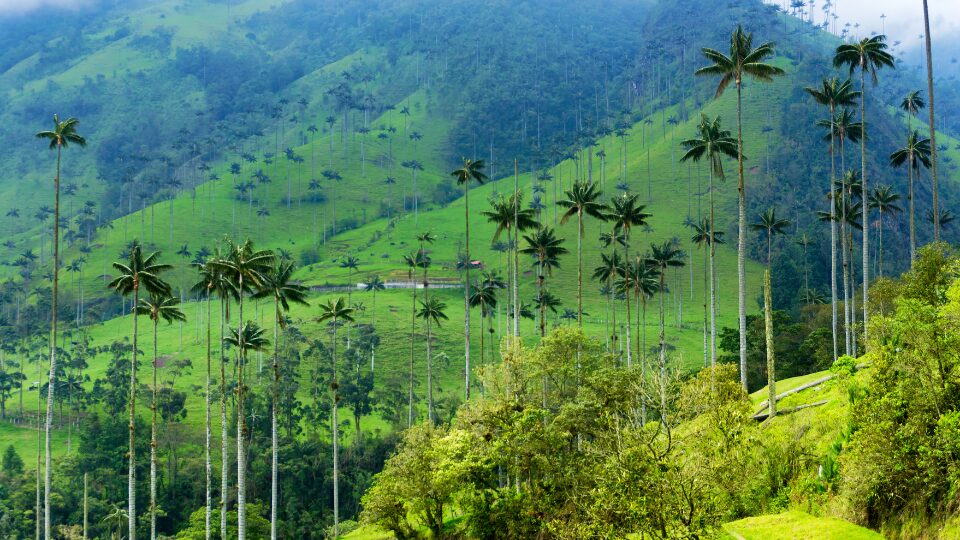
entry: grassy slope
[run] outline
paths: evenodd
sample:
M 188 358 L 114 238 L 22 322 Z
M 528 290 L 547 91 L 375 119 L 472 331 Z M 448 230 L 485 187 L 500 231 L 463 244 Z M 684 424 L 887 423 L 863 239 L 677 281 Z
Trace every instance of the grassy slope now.
M 779 514 L 753 517 L 726 524 L 725 529 L 734 538 L 746 540 L 798 540 L 812 538 L 824 540 L 882 540 L 883 536 L 875 532 L 838 519 L 817 517 L 798 511 L 791 511 Z

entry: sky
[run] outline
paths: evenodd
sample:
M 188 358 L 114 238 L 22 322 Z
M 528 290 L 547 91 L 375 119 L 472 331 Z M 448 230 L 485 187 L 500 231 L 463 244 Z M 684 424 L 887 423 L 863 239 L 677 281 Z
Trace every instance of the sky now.
M 18 14 L 34 10 L 42 7 L 79 8 L 93 3 L 93 0 L 0 0 L 0 15 L 7 15 Z

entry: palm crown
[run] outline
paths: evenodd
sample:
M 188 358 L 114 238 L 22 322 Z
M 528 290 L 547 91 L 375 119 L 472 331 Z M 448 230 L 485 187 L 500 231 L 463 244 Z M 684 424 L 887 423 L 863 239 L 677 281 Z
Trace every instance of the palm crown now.
M 291 303 L 308 306 L 306 298 L 308 288 L 291 280 L 294 268 L 294 263 L 278 261 L 270 271 L 264 275 L 263 281 L 258 291 L 254 294 L 254 298 L 273 298 L 276 304 L 284 311 L 289 311 Z M 279 309 L 276 314 L 278 323 L 281 328 L 286 328 L 286 322 Z
M 926 168 L 931 167 L 931 151 L 930 140 L 920 136 L 918 131 L 915 130 L 908 135 L 906 145 L 902 148 L 897 150 L 890 155 L 890 164 L 894 167 L 899 167 L 905 164 L 905 163 L 915 171 L 919 171 L 921 165 Z
M 77 118 L 71 117 L 65 120 L 61 121 L 56 113 L 53 117 L 54 129 L 50 131 L 39 131 L 35 136 L 41 139 L 49 140 L 49 149 L 55 149 L 59 147 L 66 148 L 71 144 L 75 144 L 81 147 L 87 146 L 85 138 L 78 134 L 76 130 L 79 123 Z
M 162 273 L 173 268 L 170 264 L 157 263 L 159 252 L 153 252 L 144 259 L 140 243 L 135 240 L 129 251 L 129 257 L 127 263 L 115 262 L 111 265 L 121 274 L 107 285 L 124 296 L 142 289 L 149 293 L 170 294 L 170 286 L 158 276 Z
M 859 68 L 866 74 L 870 75 L 874 85 L 877 85 L 877 71 L 883 67 L 894 67 L 894 57 L 887 52 L 886 36 L 878 35 L 868 38 L 864 38 L 855 43 L 845 43 L 838 46 L 833 62 L 835 67 L 848 66 L 851 73 Z
M 708 159 L 711 173 L 721 180 L 725 177 L 723 169 L 722 158 L 726 156 L 732 158 L 737 158 L 737 141 L 728 130 L 721 129 L 721 120 L 719 116 L 712 120 L 707 115 L 701 115 L 701 119 L 697 127 L 697 137 L 681 141 L 681 146 L 687 150 L 679 161 L 684 162 L 691 160 L 698 162 L 705 157 Z
M 711 48 L 702 48 L 701 52 L 712 64 L 696 70 L 695 75 L 717 75 L 721 77 L 716 90 L 716 97 L 721 96 L 731 82 L 740 85 L 744 76 L 749 76 L 762 81 L 770 81 L 775 76 L 784 74 L 783 69 L 764 63 L 766 59 L 774 54 L 773 43 L 769 42 L 753 47 L 753 38 L 752 33 L 745 33 L 739 24 L 731 35 L 730 42 L 730 53 L 726 54 Z

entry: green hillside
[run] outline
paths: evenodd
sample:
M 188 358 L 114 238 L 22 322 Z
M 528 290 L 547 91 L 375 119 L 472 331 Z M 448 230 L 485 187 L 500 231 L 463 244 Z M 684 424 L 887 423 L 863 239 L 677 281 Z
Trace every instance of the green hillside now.
M 948 527 L 950 515 L 909 510 L 901 521 L 850 493 L 839 464 L 847 457 L 858 425 L 853 414 L 873 380 L 875 356 L 857 359 L 870 367 L 838 375 L 830 345 L 830 230 L 821 219 L 831 164 L 818 121 L 826 114 L 802 91 L 826 76 L 839 38 L 761 2 L 615 0 L 609 3 L 440 1 L 159 0 L 65 12 L 56 37 L 35 37 L 44 20 L 40 14 L 0 21 L 0 136 L 7 149 L 0 159 L 0 346 L 1 452 L 8 447 L 26 464 L 19 476 L 0 476 L 22 500 L 37 457 L 38 420 L 44 412 L 51 303 L 53 154 L 32 136 L 49 125 L 52 113 L 78 117 L 89 145 L 65 149 L 62 169 L 59 303 L 61 370 L 52 431 L 57 523 L 77 522 L 79 470 L 97 475 L 94 502 L 98 520 L 125 499 L 126 396 L 132 304 L 107 287 L 136 242 L 174 268 L 163 275 L 187 320 L 155 327 L 161 403 L 162 531 L 192 536 L 202 524 L 207 326 L 211 326 L 214 396 L 213 440 L 220 439 L 219 383 L 224 382 L 228 425 L 237 425 L 236 350 L 218 344 L 221 306 L 194 291 L 197 267 L 228 243 L 249 240 L 295 266 L 293 280 L 307 288 L 308 306 L 293 305 L 276 340 L 283 370 L 280 429 L 283 537 L 319 537 L 332 522 L 330 388 L 338 388 L 341 453 L 340 519 L 367 522 L 350 538 L 373 534 L 378 491 L 390 475 L 373 475 L 413 451 L 409 437 L 437 447 L 458 475 L 471 450 L 479 467 L 439 515 L 450 533 L 484 538 L 499 518 L 530 534 L 542 532 L 524 514 L 568 535 L 616 535 L 629 531 L 690 532 L 746 538 L 791 538 L 809 531 L 854 538 L 874 534 L 847 521 L 907 537 L 924 524 Z M 745 248 L 750 402 L 730 376 L 737 359 L 737 161 L 724 158 L 725 179 L 715 179 L 717 227 L 725 239 L 716 256 L 720 368 L 706 371 L 707 252 L 693 242 L 694 226 L 709 215 L 707 163 L 683 162 L 683 141 L 695 136 L 702 114 L 736 133 L 736 94 L 716 95 L 716 78 L 694 76 L 702 47 L 725 47 L 734 22 L 743 21 L 759 41 L 776 40 L 771 63 L 785 72 L 767 84 L 748 79 L 741 94 L 748 222 L 770 208 L 789 221 L 771 244 L 778 393 L 831 376 L 778 402 L 785 414 L 759 424 L 767 377 L 761 279 L 769 248 L 763 231 L 751 226 Z M 511 293 L 502 288 L 489 319 L 470 311 L 473 399 L 464 403 L 463 296 L 466 198 L 450 175 L 466 159 L 484 159 L 488 182 L 469 188 L 470 261 L 506 279 L 512 247 L 482 215 L 497 197 L 518 189 L 542 226 L 554 228 L 567 251 L 544 280 L 558 304 L 546 312 L 546 341 L 535 317 L 521 319 L 522 348 L 510 349 Z M 924 131 L 926 125 L 893 106 L 922 82 L 917 73 L 890 69 L 870 96 L 867 168 L 873 184 L 888 184 L 905 205 L 906 170 L 889 168 L 889 153 L 902 146 L 907 124 Z M 577 334 L 577 219 L 562 223 L 562 201 L 575 182 L 599 185 L 604 203 L 623 193 L 636 194 L 650 218 L 631 232 L 628 247 L 602 244 L 613 225 L 587 217 L 583 242 L 583 336 Z M 246 439 L 229 430 L 230 451 L 247 442 L 252 500 L 269 509 L 271 347 L 250 354 Z M 638 306 L 590 277 L 612 249 L 641 258 L 659 243 L 681 249 L 683 264 L 664 273 L 665 287 Z M 427 231 L 437 239 L 422 248 L 431 259 L 429 296 L 444 302 L 446 318 L 431 330 L 435 427 L 408 429 L 408 397 L 416 425 L 427 419 L 428 335 L 422 319 L 411 326 L 413 305 L 426 297 L 404 262 Z M 905 213 L 875 220 L 884 235 L 882 268 L 874 228 L 869 265 L 874 275 L 896 276 L 910 267 Z M 141 468 L 146 466 L 154 327 L 140 316 L 137 429 Z M 948 218 L 958 199 L 959 138 L 951 117 L 938 135 L 942 205 Z M 923 276 L 880 282 L 869 308 L 890 319 Z M 272 300 L 246 297 L 243 312 L 274 342 L 276 314 Z M 919 244 L 931 241 L 929 178 L 924 170 L 916 183 Z M 689 490 L 704 497 L 685 523 L 675 486 L 686 487 L 699 458 L 711 471 Z M 357 321 L 332 333 L 318 306 L 347 298 Z M 36 518 L 21 500 L 16 517 L 0 504 L 0 533 L 25 534 Z M 520 303 L 534 306 L 538 289 L 536 260 L 521 254 Z M 628 368 L 624 348 L 631 343 L 651 374 L 658 363 L 661 306 L 665 342 L 661 378 Z M 625 500 L 625 506 L 596 507 L 565 490 L 581 484 L 598 500 Z M 632 468 L 620 492 L 605 481 L 619 459 Z M 408 499 L 387 500 L 422 527 L 421 509 Z M 670 501 L 657 511 L 637 503 L 657 489 Z M 859 149 L 850 143 L 840 160 L 859 169 Z M 378 276 L 388 288 L 372 294 L 361 285 Z M 728 427 L 708 406 L 715 401 L 733 418 Z M 960 228 L 945 224 L 943 239 L 957 241 Z M 859 245 L 849 263 L 859 281 Z M 214 476 L 231 469 L 215 456 Z M 226 328 L 238 326 L 234 301 Z M 227 380 L 218 380 L 222 346 Z M 946 303 L 946 278 L 935 301 Z M 902 337 L 883 334 L 883 348 Z M 145 475 L 136 496 L 146 500 Z

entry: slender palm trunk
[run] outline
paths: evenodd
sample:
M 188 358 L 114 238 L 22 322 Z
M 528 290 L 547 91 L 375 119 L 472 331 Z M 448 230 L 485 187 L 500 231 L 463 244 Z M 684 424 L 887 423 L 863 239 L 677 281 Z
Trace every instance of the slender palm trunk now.
M 471 376 L 470 359 L 470 317 L 469 302 L 470 280 L 470 269 L 471 265 L 470 252 L 469 219 L 470 215 L 469 210 L 469 184 L 470 180 L 468 177 L 464 185 L 465 207 L 465 254 L 466 258 L 464 292 L 464 327 L 465 347 L 464 351 L 465 371 L 465 398 L 468 402 L 470 398 L 470 380 Z
M 578 225 L 577 254 L 578 265 L 577 274 L 578 285 L 577 294 L 577 316 L 578 328 L 582 329 L 582 313 L 583 313 L 582 298 L 582 244 L 584 232 L 583 219 L 582 212 L 578 212 Z
M 831 330 L 833 350 L 833 359 L 838 358 L 838 326 L 837 303 L 837 259 L 836 255 L 837 247 L 837 236 L 836 205 L 834 199 L 834 184 L 836 177 L 835 136 L 835 131 L 831 128 L 830 150 L 831 168 L 831 174 L 828 192 L 829 193 L 831 242 L 831 307 L 832 323 Z M 831 103 L 830 112 L 831 120 L 835 115 L 835 108 Z
M 337 383 L 336 356 L 336 320 L 334 317 L 332 344 L 332 380 L 333 380 L 331 396 L 332 401 L 333 463 L 333 485 L 334 537 L 337 537 L 339 533 L 339 489 L 338 485 L 339 479 L 339 437 Z
M 151 540 L 156 540 L 156 471 L 157 423 L 157 362 L 158 358 L 157 339 L 157 331 L 159 319 L 153 320 L 153 344 L 152 381 L 151 416 L 150 469 L 150 536 Z
M 625 297 L 627 313 L 626 331 L 626 344 L 627 364 L 628 368 L 632 366 L 631 338 L 630 331 L 630 326 L 631 322 L 630 315 L 630 301 L 629 294 L 626 294 Z M 629 246 L 630 240 L 629 229 L 624 229 L 624 260 L 623 262 L 625 271 L 628 267 L 629 261 Z M 614 234 L 616 234 L 616 230 L 614 228 Z
M 220 320 L 220 343 L 219 347 L 220 361 L 220 413 L 221 435 L 221 472 L 220 513 L 220 524 L 221 540 L 227 540 L 227 508 L 228 486 L 229 466 L 227 412 L 226 381 L 226 362 L 223 345 L 224 341 L 225 323 L 229 298 L 224 295 L 221 299 Z
M 705 251 L 703 283 L 703 360 L 705 368 L 709 366 L 709 360 L 710 352 L 708 339 L 709 327 L 708 298 L 709 260 L 709 245 Z
M 632 368 L 633 363 L 632 351 L 631 330 L 632 318 L 632 314 L 630 297 L 631 297 L 629 290 L 626 290 L 624 295 L 625 297 L 627 322 L 626 320 L 626 340 L 627 362 L 627 367 Z
M 136 540 L 136 496 L 135 419 L 137 372 L 138 317 L 135 307 L 132 311 L 133 322 L 132 358 L 130 371 L 129 410 L 128 469 L 128 540 Z M 134 288 L 133 306 L 137 306 L 139 302 L 139 284 L 137 283 Z
M 427 390 L 428 412 L 428 420 L 431 424 L 434 422 L 433 407 L 433 394 L 432 371 L 432 328 L 429 316 L 426 321 L 427 337 L 426 347 L 427 351 Z M 481 341 L 483 339 L 481 327 Z
M 205 394 L 205 451 L 204 455 L 205 463 L 205 540 L 210 540 L 211 535 L 212 485 L 212 472 L 211 449 L 212 432 L 211 427 L 211 369 L 212 365 L 211 358 L 211 300 L 210 291 L 207 290 L 207 336 Z
M 240 343 L 238 347 L 237 388 L 237 486 L 238 540 L 246 540 L 246 459 L 244 445 L 245 433 L 246 429 L 244 404 L 245 392 L 245 379 L 244 375 L 246 364 L 245 343 Z M 242 273 L 239 277 L 238 326 L 238 334 L 242 335 L 243 325 L 243 300 L 244 282 Z
M 56 382 L 56 353 L 58 310 L 59 260 L 59 225 L 61 156 L 62 148 L 58 141 L 57 148 L 57 164 L 55 180 L 55 200 L 53 230 L 53 271 L 51 304 L 50 357 L 47 393 L 47 400 L 45 430 L 44 504 L 44 535 L 46 540 L 50 540 L 52 536 L 52 530 L 50 508 L 50 496 L 52 476 L 51 447 L 51 436 L 53 417 L 53 407 Z
M 860 102 L 861 110 L 861 177 L 863 198 L 862 217 L 862 286 L 863 336 L 864 350 L 867 351 L 869 315 L 868 311 L 869 299 L 869 210 L 868 198 L 869 193 L 866 163 L 866 131 L 865 108 L 866 95 L 865 80 L 865 72 L 861 68 L 861 98 Z
M 747 365 L 746 310 L 746 286 L 745 265 L 746 231 L 745 187 L 742 124 L 742 94 L 741 81 L 738 75 L 736 82 L 737 95 L 738 149 L 738 251 L 737 256 L 738 278 L 738 313 L 740 378 L 742 387 L 747 390 Z
M 665 289 L 665 277 L 666 268 L 662 266 L 661 271 L 660 280 L 659 329 L 659 372 L 661 388 L 660 395 L 661 393 L 661 418 L 665 418 L 666 412 L 666 392 L 663 386 L 666 382 L 666 360 L 665 337 L 665 307 L 664 303 Z
M 413 298 L 411 314 L 410 348 L 409 365 L 408 403 L 408 428 L 412 427 L 414 418 L 414 360 L 415 342 L 416 320 L 416 300 L 417 296 L 416 289 L 416 284 L 413 280 L 412 272 L 410 276 L 413 284 Z
M 518 183 L 518 163 L 515 158 L 514 197 L 514 214 L 513 231 L 514 235 L 513 250 L 513 270 L 514 274 L 513 283 L 513 333 L 515 339 L 520 337 L 519 325 L 520 310 L 519 303 L 519 262 L 518 247 L 519 241 L 518 218 L 518 209 L 519 201 L 518 196 L 519 192 Z
M 909 224 L 910 246 L 910 253 L 911 269 L 915 260 L 916 244 L 915 221 L 914 190 L 914 178 L 913 174 L 914 158 L 912 150 L 908 150 L 908 159 L 907 163 L 908 175 L 908 186 Z
M 764 273 L 764 308 L 765 330 L 766 350 L 768 389 L 769 418 L 773 418 L 776 414 L 776 389 L 775 366 L 774 340 L 773 331 L 771 282 L 769 264 Z
M 715 213 L 714 180 L 713 170 L 711 166 L 709 175 L 710 207 L 709 265 L 710 297 L 710 350 L 711 366 L 715 366 L 717 357 L 717 339 L 716 316 L 717 311 L 715 262 Z
M 940 230 L 939 197 L 937 167 L 937 153 L 936 134 L 933 71 L 932 48 L 930 29 L 928 4 L 927 0 L 923 0 L 923 4 L 927 74 L 929 123 L 931 154 L 931 178 L 932 200 L 932 210 L 935 242 L 940 241 Z
M 278 297 L 274 296 L 276 317 L 274 327 L 274 344 L 272 370 L 273 374 L 271 420 L 271 540 L 277 540 L 278 479 L 278 438 L 277 421 L 278 391 L 280 380 L 278 349 L 278 329 L 281 315 Z

